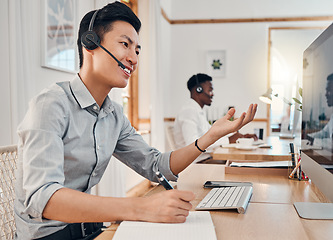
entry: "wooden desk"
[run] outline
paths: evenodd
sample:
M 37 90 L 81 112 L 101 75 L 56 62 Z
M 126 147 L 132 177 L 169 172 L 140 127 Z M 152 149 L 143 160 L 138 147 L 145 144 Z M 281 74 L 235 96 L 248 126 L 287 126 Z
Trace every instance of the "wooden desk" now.
M 291 159 L 289 143 L 292 142 L 296 145 L 294 146 L 300 145 L 295 143 L 296 140 L 290 139 L 280 139 L 276 136 L 268 137 L 267 144 L 272 146 L 272 148 L 258 148 L 254 150 L 241 150 L 234 148 L 226 148 L 220 147 L 215 150 L 212 155 L 214 160 L 241 160 L 250 161 L 254 160 L 259 161 L 285 161 Z
M 212 218 L 216 231 L 217 239 L 298 239 L 302 240 L 309 239 L 333 239 L 333 221 L 327 220 L 308 220 L 299 218 L 297 213 L 292 204 L 296 201 L 323 202 L 329 202 L 314 185 L 310 182 L 290 180 L 282 176 L 237 175 L 228 174 L 224 174 L 225 165 L 215 164 L 193 164 L 182 172 L 177 183 L 177 189 L 194 191 L 196 198 L 192 202 L 194 208 L 203 198 L 207 194 L 209 190 L 202 187 L 205 181 L 212 180 L 251 181 L 253 184 L 253 195 L 249 205 L 245 214 L 239 214 L 234 211 L 211 211 Z M 97 240 L 111 239 L 115 231 L 107 231 L 100 235 Z M 159 185 L 146 195 L 154 194 L 161 191 L 166 191 Z

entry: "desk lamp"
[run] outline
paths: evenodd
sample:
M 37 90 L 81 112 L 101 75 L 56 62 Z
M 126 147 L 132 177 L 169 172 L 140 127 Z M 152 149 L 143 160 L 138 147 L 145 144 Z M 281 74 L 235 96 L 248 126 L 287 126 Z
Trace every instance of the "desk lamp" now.
M 266 93 L 265 93 L 258 98 L 263 102 L 267 104 L 271 104 L 272 102 L 272 96 L 278 97 L 278 94 L 274 94 L 274 96 L 272 92 L 273 92 L 272 88 L 269 88 Z
M 273 94 L 273 92 L 272 88 L 269 88 L 266 93 L 262 94 L 259 98 L 261 101 L 267 104 L 271 104 L 272 102 L 272 96 L 276 97 L 281 99 L 278 95 L 279 94 Z M 291 106 L 293 104 L 289 101 L 284 97 L 283 96 L 282 100 L 287 104 Z
M 272 88 L 269 88 L 266 93 L 265 93 L 258 98 L 263 102 L 267 104 L 272 104 L 272 99 L 273 95 L 274 97 L 282 99 L 284 103 L 288 104 L 291 108 L 292 103 L 289 101 L 284 97 L 279 97 L 278 94 L 273 94 L 273 92 Z M 293 119 L 293 127 L 291 132 L 289 128 L 290 126 L 290 119 L 289 121 L 288 133 L 280 133 L 280 138 L 292 139 L 295 138 L 296 124 L 297 126 L 298 117 L 295 116 L 295 114 L 294 112 Z

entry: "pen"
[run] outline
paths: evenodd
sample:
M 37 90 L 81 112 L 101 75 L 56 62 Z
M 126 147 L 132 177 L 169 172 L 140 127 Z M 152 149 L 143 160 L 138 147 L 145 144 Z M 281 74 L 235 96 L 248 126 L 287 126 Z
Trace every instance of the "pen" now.
M 158 171 L 157 170 L 156 174 L 158 178 L 158 180 L 163 186 L 166 190 L 170 190 L 174 188 L 172 186 L 165 177 Z
M 302 168 L 301 167 L 303 166 L 299 165 L 299 171 L 298 180 L 301 181 L 302 179 Z M 299 157 L 298 160 L 299 161 L 302 159 Z
M 292 143 L 288 144 L 290 145 L 290 149 L 292 161 L 292 166 L 295 167 L 296 165 L 295 157 L 294 144 Z M 296 171 L 293 171 L 294 177 L 294 178 L 298 178 L 297 177 Z
M 292 179 L 293 175 L 301 164 L 301 159 L 297 164 L 295 168 L 293 170 L 289 176 L 290 179 L 291 177 Z
M 300 182 L 302 179 L 302 169 L 300 164 L 299 168 L 299 172 L 298 179 Z

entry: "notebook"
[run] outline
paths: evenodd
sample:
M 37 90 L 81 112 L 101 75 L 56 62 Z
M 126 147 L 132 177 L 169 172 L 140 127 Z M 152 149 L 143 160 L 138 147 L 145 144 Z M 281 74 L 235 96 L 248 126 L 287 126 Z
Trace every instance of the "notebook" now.
M 214 226 L 209 211 L 204 211 L 200 212 L 190 211 L 185 223 L 152 223 L 148 222 L 128 221 L 123 221 L 118 228 L 112 240 L 136 239 L 135 240 L 179 240 L 189 239 L 194 240 L 217 240 Z

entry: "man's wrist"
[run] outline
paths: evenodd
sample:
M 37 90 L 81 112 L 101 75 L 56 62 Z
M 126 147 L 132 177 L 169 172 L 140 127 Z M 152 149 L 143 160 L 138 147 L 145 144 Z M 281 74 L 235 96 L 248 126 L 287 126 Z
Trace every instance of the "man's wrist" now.
M 120 219 L 123 220 L 144 221 L 146 221 L 146 217 L 144 216 L 145 212 L 143 209 L 143 206 L 145 206 L 145 199 L 141 197 L 129 197 L 131 198 L 126 198 L 128 205 L 128 207 L 125 206 L 128 212 L 124 215 L 128 215 L 124 219 Z
M 201 149 L 198 145 L 198 139 L 195 140 L 195 145 L 198 150 L 203 153 L 207 151 L 205 149 Z

